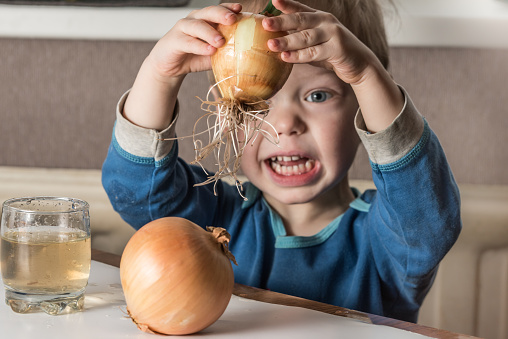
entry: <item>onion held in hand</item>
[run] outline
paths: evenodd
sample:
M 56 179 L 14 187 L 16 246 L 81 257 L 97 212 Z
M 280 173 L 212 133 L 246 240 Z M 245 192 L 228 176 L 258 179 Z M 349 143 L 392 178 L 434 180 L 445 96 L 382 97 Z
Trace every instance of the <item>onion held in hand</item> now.
M 230 300 L 234 284 L 234 277 L 230 259 L 235 261 L 228 249 L 229 235 L 224 229 L 211 227 L 206 231 L 197 225 L 186 219 L 174 217 L 168 217 L 152 221 L 136 232 L 129 241 L 123 252 L 120 265 L 120 276 L 129 315 L 141 331 L 152 333 L 178 335 L 195 333 L 213 324 L 224 312 Z
M 282 61 L 279 53 L 271 52 L 267 45 L 268 40 L 286 35 L 286 32 L 274 32 L 263 30 L 262 21 L 265 17 L 263 14 L 239 13 L 237 22 L 232 25 L 219 25 L 217 29 L 225 38 L 226 42 L 211 58 L 213 72 L 223 98 L 231 100 L 237 99 L 242 102 L 254 102 L 269 99 L 282 87 L 288 78 L 292 69 L 292 64 Z
M 219 169 L 199 186 L 216 181 L 223 177 L 231 176 L 235 182 L 240 193 L 242 189 L 241 184 L 236 175 L 244 149 L 249 143 L 254 141 L 259 133 L 274 143 L 278 143 L 278 135 L 276 130 L 264 120 L 270 106 L 266 100 L 273 96 L 283 86 L 290 74 L 293 65 L 282 61 L 280 54 L 270 51 L 267 45 L 268 40 L 286 35 L 286 32 L 274 32 L 266 31 L 262 26 L 263 14 L 239 13 L 237 22 L 231 25 L 218 25 L 217 30 L 224 36 L 226 43 L 211 56 L 212 69 L 217 86 L 221 94 L 222 98 L 217 101 L 204 100 L 201 108 L 207 112 L 202 118 L 207 122 L 208 142 L 204 147 L 201 140 L 196 139 L 196 132 L 193 136 L 196 153 L 196 157 L 193 163 L 199 163 L 211 153 L 215 151 L 216 161 Z M 265 123 L 271 128 L 266 128 Z

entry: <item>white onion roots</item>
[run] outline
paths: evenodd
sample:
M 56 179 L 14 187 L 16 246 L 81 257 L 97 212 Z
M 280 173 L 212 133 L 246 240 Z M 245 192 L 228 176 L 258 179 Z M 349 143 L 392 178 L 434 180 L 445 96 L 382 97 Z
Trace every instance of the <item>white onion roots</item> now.
M 229 176 L 233 179 L 240 194 L 245 199 L 242 194 L 242 184 L 237 175 L 244 150 L 246 146 L 254 142 L 260 134 L 274 144 L 279 144 L 278 134 L 274 126 L 267 122 L 265 118 L 269 110 L 269 102 L 261 99 L 251 102 L 242 102 L 238 100 L 222 99 L 215 101 L 208 101 L 212 89 L 208 92 L 206 100 L 202 100 L 201 109 L 207 113 L 197 120 L 192 134 L 195 151 L 195 160 L 191 163 L 199 164 L 208 176 L 208 173 L 200 162 L 214 152 L 217 167 L 219 168 L 213 175 L 209 175 L 206 181 L 195 186 L 205 185 L 213 182 L 216 184 L 219 179 Z M 207 129 L 203 132 L 197 133 L 196 126 L 202 119 L 206 119 Z M 196 137 L 204 133 L 208 133 L 208 144 L 204 147 L 202 141 Z M 270 130 L 264 129 L 264 124 L 268 126 Z M 215 185 L 213 191 L 216 195 Z
M 192 135 L 195 151 L 195 160 L 191 163 L 201 165 L 208 178 L 197 186 L 214 183 L 214 192 L 217 196 L 216 186 L 219 179 L 230 176 L 235 183 L 239 193 L 244 198 L 242 184 L 237 175 L 245 147 L 255 142 L 260 134 L 274 144 L 278 144 L 278 134 L 273 125 L 264 120 L 270 108 L 267 100 L 280 90 L 290 75 L 292 64 L 282 61 L 279 54 L 269 50 L 267 44 L 269 39 L 285 36 L 288 32 L 267 32 L 262 25 L 264 15 L 249 13 L 240 13 L 237 22 L 231 25 L 218 25 L 217 30 L 226 38 L 226 43 L 211 56 L 212 69 L 216 83 L 209 91 L 206 100 L 202 100 L 201 108 L 206 112 L 195 124 Z M 205 170 L 201 161 L 214 153 L 217 170 L 212 176 Z M 216 101 L 210 101 L 209 96 L 215 86 L 223 99 Z M 206 121 L 206 126 L 202 132 L 197 131 L 198 122 Z M 196 137 L 208 133 L 208 139 L 206 143 Z

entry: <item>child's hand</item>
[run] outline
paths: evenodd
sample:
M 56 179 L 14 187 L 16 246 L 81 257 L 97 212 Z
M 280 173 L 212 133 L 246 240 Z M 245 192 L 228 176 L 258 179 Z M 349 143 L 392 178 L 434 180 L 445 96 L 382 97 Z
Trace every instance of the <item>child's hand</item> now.
M 292 0 L 273 0 L 274 6 L 283 12 L 280 16 L 264 19 L 263 25 L 266 30 L 275 31 L 290 31 L 289 35 L 277 39 L 273 39 L 268 42 L 269 48 L 275 52 L 281 52 L 281 56 L 284 61 L 294 63 L 307 63 L 333 70 L 345 83 L 354 84 L 362 80 L 369 67 L 378 61 L 375 55 L 330 13 L 319 11 Z
M 211 68 L 210 57 L 215 52 L 217 48 L 223 45 L 225 41 L 221 34 L 216 29 L 218 23 L 227 25 L 232 24 L 236 21 L 236 14 L 240 12 L 242 5 L 229 3 L 225 3 L 220 5 L 207 7 L 199 10 L 192 11 L 187 17 L 180 20 L 174 26 L 156 45 L 150 54 L 148 60 L 158 75 L 164 78 L 174 77 L 193 72 L 203 71 Z
M 218 24 L 233 24 L 236 20 L 236 14 L 242 9 L 240 4 L 223 4 L 219 6 L 212 6 L 191 12 L 186 18 L 179 20 L 171 30 L 157 43 L 143 63 L 124 106 L 123 113 L 124 117 L 132 123 L 142 127 L 161 131 L 168 127 L 173 119 L 173 115 L 179 89 L 184 78 L 187 73 L 206 70 L 211 68 L 210 56 L 215 53 L 216 49 L 224 44 L 225 40 L 216 29 Z
M 374 53 L 355 36 L 332 14 L 316 10 L 292 0 L 272 0 L 273 5 L 283 13 L 279 16 L 263 19 L 263 27 L 270 31 L 290 31 L 288 35 L 268 41 L 268 47 L 275 52 L 281 52 L 281 57 L 284 61 L 294 63 L 307 63 L 334 71 L 341 80 L 351 85 L 362 112 L 367 129 L 373 133 L 383 130 L 390 125 L 402 110 L 404 103 L 404 97 L 396 84 Z

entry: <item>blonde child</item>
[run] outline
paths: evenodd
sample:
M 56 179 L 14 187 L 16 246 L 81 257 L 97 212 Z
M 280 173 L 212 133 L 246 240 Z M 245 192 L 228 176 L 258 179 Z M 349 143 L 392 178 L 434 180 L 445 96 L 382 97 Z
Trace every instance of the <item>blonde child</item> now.
M 461 228 L 459 193 L 439 142 L 402 87 L 398 86 L 387 71 L 388 51 L 379 5 L 374 0 L 308 1 L 314 8 L 292 0 L 274 0 L 273 5 L 282 12 L 280 16 L 264 19 L 263 26 L 266 30 L 291 32 L 288 36 L 268 41 L 268 46 L 285 61 L 294 64 L 293 71 L 283 88 L 271 98 L 270 111 L 266 119 L 278 131 L 280 142 L 277 146 L 260 137 L 244 151 L 241 169 L 250 181 L 244 185 L 247 201 L 242 200 L 235 187 L 219 181 L 216 197 L 212 185 L 193 187 L 207 178 L 201 168 L 187 164 L 178 157 L 178 142 L 160 140 L 173 138 L 178 114 L 177 95 L 186 73 L 210 70 L 210 57 L 225 40 L 216 30 L 217 24 L 232 24 L 243 7 L 237 3 L 227 3 L 194 11 L 179 21 L 155 46 L 144 62 L 131 90 L 120 100 L 112 143 L 103 168 L 103 184 L 115 209 L 136 229 L 152 220 L 167 216 L 185 217 L 202 226 L 212 225 L 226 227 L 232 236 L 230 247 L 238 262 L 235 272 L 236 282 L 363 311 L 415 322 L 422 302 L 431 285 L 440 261 L 456 240 Z M 377 189 L 362 193 L 348 185 L 348 172 L 360 142 L 366 147 L 371 161 L 373 177 Z M 245 1 L 244 11 L 259 12 L 265 3 Z M 185 119 L 185 112 L 180 112 L 180 119 Z

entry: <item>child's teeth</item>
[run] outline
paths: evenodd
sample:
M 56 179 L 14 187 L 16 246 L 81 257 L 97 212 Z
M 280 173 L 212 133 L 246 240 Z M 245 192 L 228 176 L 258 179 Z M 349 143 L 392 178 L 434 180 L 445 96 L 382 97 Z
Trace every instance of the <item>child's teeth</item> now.
M 313 160 L 309 160 L 305 163 L 305 167 L 306 171 L 310 171 L 313 167 L 314 166 L 314 162 Z
M 272 169 L 277 173 L 280 174 L 282 173 L 281 166 L 281 165 L 274 162 L 272 162 L 271 165 Z
M 277 173 L 285 176 L 296 175 L 300 175 L 306 173 L 310 171 L 314 168 L 315 162 L 315 161 L 310 159 L 305 162 L 305 164 L 291 165 L 290 166 L 282 165 L 274 161 L 271 162 L 271 168 Z

